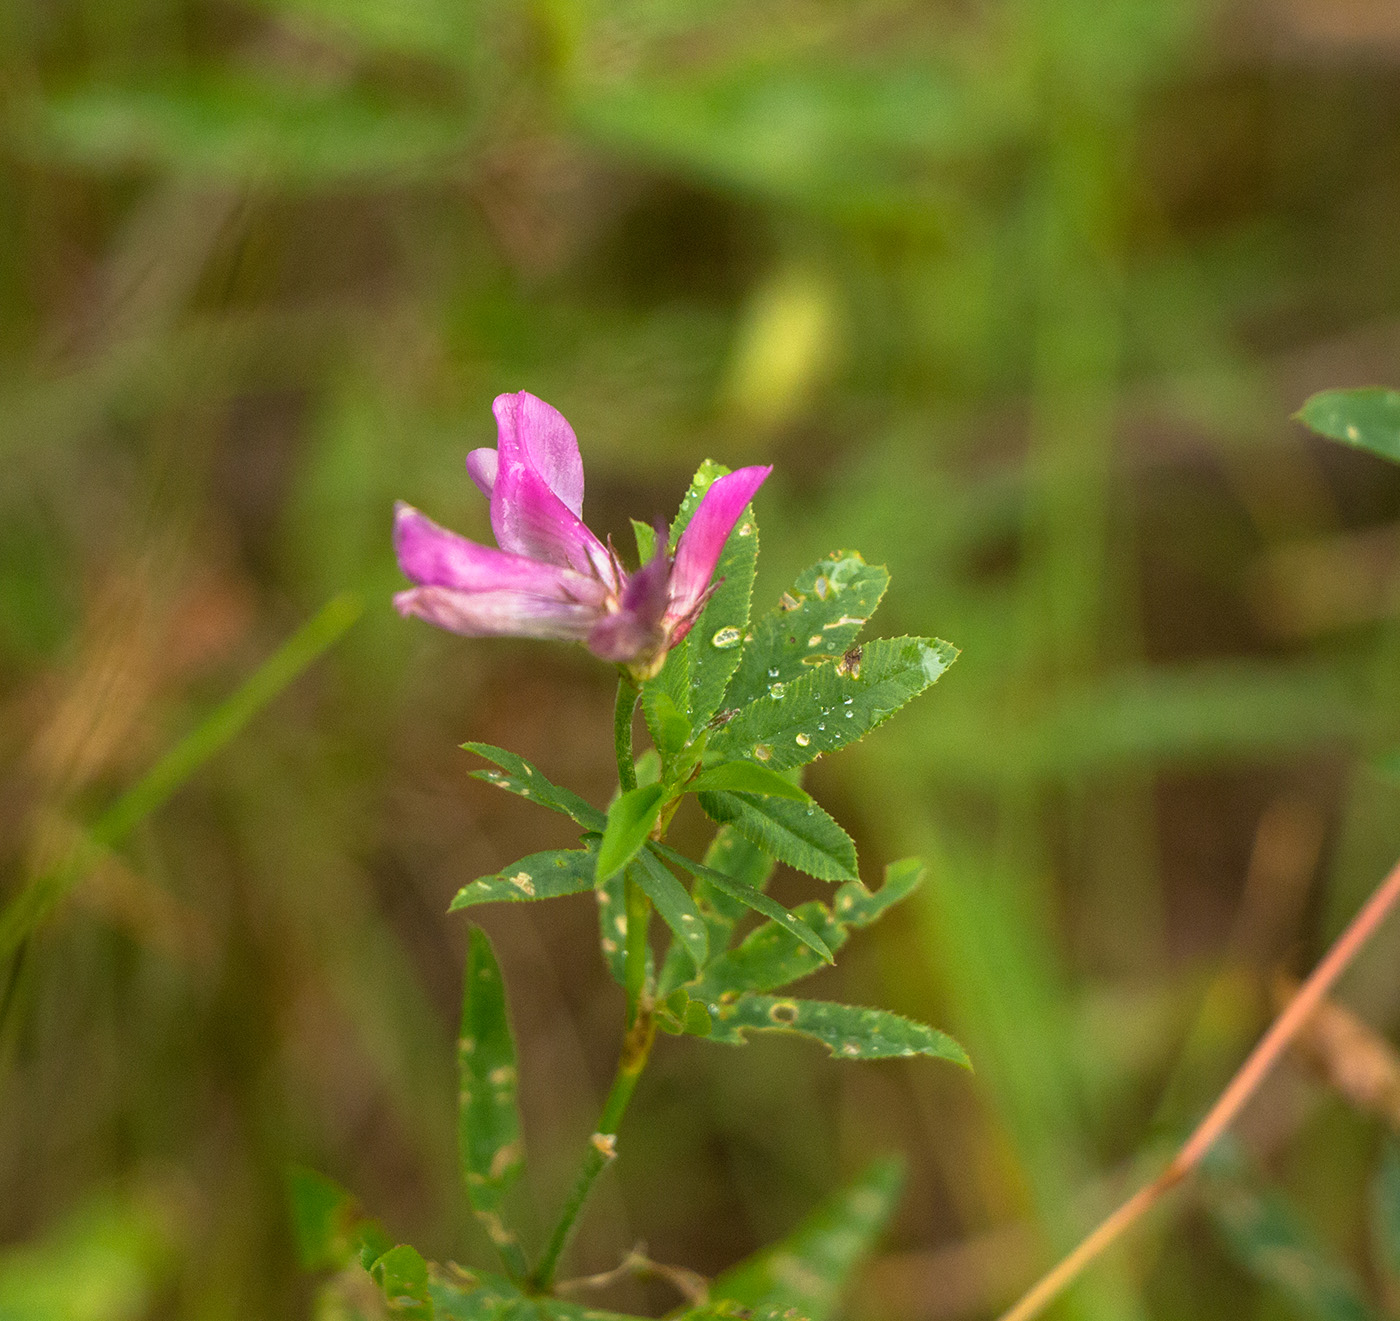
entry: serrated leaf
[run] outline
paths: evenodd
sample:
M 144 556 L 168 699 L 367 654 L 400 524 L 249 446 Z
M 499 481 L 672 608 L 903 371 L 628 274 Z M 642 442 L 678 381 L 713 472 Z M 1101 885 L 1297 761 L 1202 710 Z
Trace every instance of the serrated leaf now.
M 435 1310 L 430 1292 L 427 1263 L 415 1249 L 407 1245 L 400 1245 L 390 1249 L 375 1260 L 369 1269 L 372 1277 L 379 1286 L 391 1315 L 417 1321 L 433 1321 Z
M 1207 1177 L 1203 1182 L 1207 1208 L 1227 1248 L 1243 1268 L 1287 1297 L 1299 1313 L 1323 1321 L 1377 1321 L 1361 1285 L 1347 1266 L 1331 1256 L 1318 1242 L 1281 1193 L 1255 1183 L 1236 1146 L 1227 1142 L 1214 1148 L 1205 1167 Z
M 505 1226 L 501 1213 L 503 1199 L 523 1171 L 523 1152 L 516 1098 L 517 1074 L 515 1049 L 507 1014 L 504 985 L 490 942 L 482 930 L 472 927 L 464 982 L 463 1005 L 458 1051 L 459 1110 L 459 1151 L 463 1181 L 472 1209 L 510 1272 L 521 1279 L 529 1270 L 516 1236 Z
M 1295 416 L 1319 435 L 1366 451 L 1392 462 L 1400 462 L 1400 392 L 1378 387 L 1325 391 L 1310 397 Z
M 666 793 L 662 785 L 643 785 L 619 796 L 609 808 L 606 825 L 599 847 L 596 868 L 596 880 L 601 883 L 616 875 L 636 854 L 646 842 L 648 835 L 657 822 Z
M 669 741 L 667 724 L 671 711 L 680 712 L 689 729 L 688 707 L 690 679 L 690 637 L 669 650 L 661 672 L 641 686 L 641 706 L 648 733 L 658 748 Z
M 530 855 L 493 875 L 477 879 L 458 891 L 448 910 L 455 911 L 479 904 L 504 901 L 519 902 L 554 898 L 592 890 L 595 884 L 597 851 L 597 837 L 590 837 L 590 846 L 583 849 L 547 851 Z
M 642 849 L 629 869 L 634 881 L 650 899 L 657 912 L 687 952 L 697 969 L 702 968 L 708 959 L 708 937 L 704 919 L 690 895 L 670 871 L 648 850 Z
M 744 1044 L 746 1031 L 771 1030 L 808 1035 L 824 1043 L 837 1058 L 857 1060 L 926 1055 L 970 1067 L 967 1055 L 956 1041 L 939 1031 L 887 1011 L 828 1002 L 761 995 L 745 995 L 730 1003 L 711 1006 L 711 1039 L 732 1044 Z
M 766 885 L 775 865 L 772 859 L 729 827 L 720 827 L 706 852 L 705 865 L 719 871 L 751 889 L 762 890 Z M 706 922 L 709 944 L 712 954 L 727 949 L 735 926 L 748 910 L 746 906 L 712 885 L 702 877 L 694 877 L 691 893 Z M 664 997 L 692 975 L 694 970 L 683 950 L 674 946 L 667 955 L 660 981 L 659 993 Z
M 1389 1280 L 1393 1290 L 1400 1291 L 1400 1142 L 1392 1138 L 1385 1142 L 1371 1189 L 1371 1233 L 1376 1261 Z
M 813 972 L 822 965 L 817 955 L 781 924 L 769 921 L 751 931 L 737 947 L 712 958 L 700 975 L 683 988 L 692 997 L 711 1005 L 744 993 L 775 991 Z M 920 881 L 924 865 L 917 859 L 907 859 L 887 866 L 883 887 L 873 894 L 856 880 L 838 890 L 832 911 L 816 901 L 793 910 L 796 915 L 818 933 L 834 953 L 847 941 L 849 930 L 869 925 L 893 904 L 908 896 Z
M 723 706 L 737 709 L 768 695 L 774 683 L 789 684 L 803 677 L 816 664 L 839 660 L 852 644 L 879 604 L 890 579 L 885 567 L 867 565 L 857 552 L 839 550 L 806 570 L 781 600 L 777 608 L 755 621 L 741 660 L 723 698 Z
M 805 804 L 811 802 L 810 794 L 781 774 L 757 763 L 745 760 L 735 760 L 708 767 L 685 785 L 687 792 L 731 791 L 782 798 Z
M 902 1163 L 887 1159 L 874 1162 L 856 1180 L 822 1204 L 783 1239 L 720 1275 L 712 1287 L 712 1297 L 750 1308 L 793 1308 L 808 1321 L 823 1321 L 833 1313 L 856 1268 L 870 1252 L 896 1206 L 903 1183 Z
M 699 799 L 702 809 L 716 822 L 727 823 L 774 858 L 822 880 L 841 881 L 857 878 L 858 863 L 854 841 L 824 809 L 810 799 L 804 804 L 749 793 L 703 793 Z
M 690 721 L 677 707 L 671 696 L 662 690 L 653 694 L 651 709 L 648 718 L 648 728 L 664 765 L 685 746 L 691 735 Z
M 778 770 L 798 766 L 861 738 L 938 679 L 958 655 L 955 647 L 934 638 L 880 639 L 847 651 L 840 661 L 815 667 L 809 674 L 771 696 L 749 704 L 710 737 L 709 752 L 719 756 L 752 758 Z
M 472 776 L 528 799 L 554 811 L 569 816 L 587 830 L 602 832 L 606 823 L 606 815 L 569 789 L 554 785 L 533 765 L 513 752 L 480 742 L 468 742 L 461 745 L 463 749 L 472 752 L 499 767 L 501 771 L 473 771 Z
M 834 961 L 830 950 L 822 939 L 804 922 L 765 894 L 722 873 L 689 859 L 659 842 L 649 846 L 666 859 L 751 909 L 779 922 L 828 962 Z
M 364 1217 L 357 1199 L 345 1189 L 319 1173 L 300 1166 L 291 1166 L 287 1172 L 287 1187 L 290 1213 L 299 1262 L 306 1271 L 338 1270 L 359 1259 L 368 1248 L 372 1260 L 392 1246 L 377 1223 Z

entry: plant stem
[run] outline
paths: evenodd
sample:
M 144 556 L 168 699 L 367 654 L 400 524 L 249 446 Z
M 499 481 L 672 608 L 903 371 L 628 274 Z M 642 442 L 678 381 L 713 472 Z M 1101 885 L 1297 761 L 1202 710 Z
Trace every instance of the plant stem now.
M 1001 1321 L 1030 1321 L 1062 1293 L 1085 1268 L 1182 1180 L 1186 1178 L 1235 1119 L 1324 998 L 1400 898 L 1400 867 L 1397 863 L 1277 1018 L 1166 1169 L 1152 1182 L 1130 1197 L 1001 1317 Z
M 615 708 L 614 733 L 615 749 L 620 787 L 624 793 L 637 788 L 635 762 L 632 751 L 632 726 L 633 716 L 640 696 L 639 689 L 624 672 L 620 677 Z
M 595 1131 L 590 1138 L 581 1169 L 532 1279 L 535 1289 L 548 1290 L 552 1284 L 559 1259 L 570 1237 L 580 1212 L 596 1178 L 617 1155 L 617 1132 L 637 1082 L 647 1062 L 655 1034 L 655 1024 L 649 1009 L 643 1008 L 626 1034 L 618 1067 Z
M 580 1171 L 530 1282 L 538 1291 L 549 1291 L 561 1256 L 596 1178 L 617 1155 L 617 1132 L 639 1078 L 647 1062 L 655 1035 L 655 1023 L 646 993 L 647 954 L 651 904 L 645 893 L 627 875 L 624 882 L 626 914 L 625 986 L 627 997 L 626 1031 L 618 1067 L 595 1130 L 589 1140 Z M 640 693 L 626 673 L 620 677 L 615 709 L 614 738 L 620 788 L 624 793 L 638 787 L 632 747 L 632 721 Z

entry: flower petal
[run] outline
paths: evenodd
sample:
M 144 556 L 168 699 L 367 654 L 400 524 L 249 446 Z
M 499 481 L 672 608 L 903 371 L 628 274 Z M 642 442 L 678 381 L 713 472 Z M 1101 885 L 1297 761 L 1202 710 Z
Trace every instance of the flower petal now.
M 618 611 L 603 616 L 593 628 L 588 638 L 588 648 L 600 658 L 621 663 L 650 659 L 665 645 L 665 634 L 660 625 L 667 608 L 669 596 L 668 579 L 670 565 L 664 535 L 659 539 L 657 552 L 649 562 L 628 578 Z
M 470 451 L 466 458 L 466 466 L 469 476 L 487 498 L 491 497 L 498 469 L 498 453 L 495 448 L 485 447 Z
M 529 392 L 499 395 L 492 404 L 498 427 L 498 452 L 501 465 L 525 464 L 536 471 L 548 487 L 575 516 L 581 518 L 584 492 L 583 466 L 577 440 L 569 422 L 555 409 Z
M 505 590 L 478 592 L 466 592 L 440 586 L 423 586 L 396 594 L 393 602 L 401 614 L 415 616 L 444 629 L 466 636 L 513 636 L 574 641 L 585 641 L 599 616 L 596 606 L 543 598 L 526 592 Z
M 616 591 L 621 587 L 612 557 L 607 549 L 551 489 L 537 471 L 525 463 L 507 461 L 503 452 L 491 499 L 491 520 L 497 541 L 503 550 L 589 575 Z
M 517 591 L 545 599 L 600 608 L 607 592 L 594 577 L 475 543 L 440 526 L 409 505 L 400 502 L 396 505 L 394 535 L 396 555 L 403 573 L 418 587 L 445 587 L 461 592 Z
M 678 542 L 670 583 L 670 603 L 666 618 L 672 621 L 685 620 L 701 604 L 728 536 L 745 508 L 772 470 L 770 465 L 743 468 L 718 479 L 708 489 Z

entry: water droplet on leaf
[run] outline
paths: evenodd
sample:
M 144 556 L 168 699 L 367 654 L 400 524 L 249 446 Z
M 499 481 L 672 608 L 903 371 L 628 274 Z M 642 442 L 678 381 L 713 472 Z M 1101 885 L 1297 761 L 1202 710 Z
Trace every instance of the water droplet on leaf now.
M 804 747 L 808 746 L 811 741 L 809 734 L 799 732 L 795 737 L 795 741 L 799 746 Z

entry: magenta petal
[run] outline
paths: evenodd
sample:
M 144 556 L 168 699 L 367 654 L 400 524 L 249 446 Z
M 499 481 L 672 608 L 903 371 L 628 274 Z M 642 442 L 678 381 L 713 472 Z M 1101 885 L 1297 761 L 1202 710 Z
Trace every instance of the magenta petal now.
M 661 621 L 666 612 L 669 598 L 668 576 L 669 562 L 663 539 L 652 560 L 628 578 L 618 610 L 601 618 L 589 634 L 588 648 L 600 658 L 621 663 L 628 663 L 654 656 L 666 643 Z
M 554 493 L 534 469 L 522 463 L 508 463 L 503 457 L 491 499 L 491 520 L 498 544 L 503 550 L 596 577 L 615 590 L 619 585 L 613 562 L 605 546 Z
M 596 606 L 548 599 L 517 591 L 464 592 L 441 586 L 425 586 L 398 593 L 393 602 L 402 615 L 414 616 L 449 631 L 466 636 L 513 636 L 572 641 L 585 641 L 600 615 Z
M 466 456 L 466 466 L 469 476 L 487 498 L 491 497 L 498 469 L 498 454 L 495 448 L 486 447 L 473 450 Z
M 755 466 L 741 469 L 718 479 L 709 488 L 679 539 L 670 581 L 670 605 L 666 616 L 672 620 L 684 620 L 701 604 L 725 543 L 741 514 L 772 470 L 771 466 Z
M 396 507 L 394 533 L 395 550 L 402 571 L 417 587 L 447 587 L 462 592 L 517 591 L 545 599 L 600 607 L 606 591 L 594 577 L 479 544 L 443 528 L 402 501 Z
M 493 412 L 497 420 L 499 462 L 504 467 L 522 464 L 536 471 L 549 489 L 575 516 L 581 518 L 584 492 L 584 471 L 577 440 L 569 422 L 555 409 L 529 392 L 499 395 L 493 403 Z

